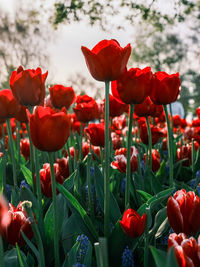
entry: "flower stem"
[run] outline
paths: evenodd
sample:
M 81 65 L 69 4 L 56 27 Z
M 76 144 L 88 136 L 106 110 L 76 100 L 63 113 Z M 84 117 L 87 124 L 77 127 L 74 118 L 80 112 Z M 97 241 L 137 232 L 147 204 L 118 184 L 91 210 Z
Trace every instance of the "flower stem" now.
M 4 254 L 3 247 L 3 243 L 1 235 L 0 236 L 0 265 L 1 267 L 5 267 L 4 260 Z
M 33 191 L 35 195 L 36 193 L 36 189 L 35 176 L 34 178 L 35 174 L 34 158 L 33 147 L 32 140 L 30 134 L 30 132 L 29 123 L 26 123 L 26 126 L 29 140 L 30 148 L 30 161 L 31 167 L 32 177 Z
M 93 199 L 92 192 L 91 183 L 91 179 L 90 170 L 92 157 L 91 153 L 89 153 L 87 159 L 87 177 L 88 193 L 89 205 L 89 209 L 90 215 L 92 219 L 93 222 L 95 217 L 94 214 Z
M 21 156 L 20 151 L 20 123 L 21 122 L 17 121 L 17 145 L 18 159 L 18 166 L 20 169 L 20 160 Z
M 128 128 L 127 145 L 127 158 L 126 175 L 126 179 L 125 196 L 125 207 L 126 209 L 130 207 L 130 192 L 131 174 L 131 153 L 132 135 L 132 131 L 133 119 L 134 105 L 132 104 L 130 104 L 129 109 L 129 117 Z
M 12 131 L 10 121 L 10 119 L 7 119 L 6 121 L 8 134 L 9 138 L 9 144 L 11 153 L 11 157 L 13 170 L 13 181 L 14 187 L 16 190 L 17 186 L 17 176 L 16 163 L 14 151 L 14 143 L 12 135 Z
M 83 131 L 83 122 L 81 122 L 80 131 L 79 147 L 79 159 L 81 162 L 82 158 L 82 145 Z
M 54 221 L 54 246 L 55 266 L 58 267 L 60 266 L 59 250 L 59 246 L 58 223 L 58 210 L 57 206 L 56 191 L 56 183 L 55 179 L 54 164 L 54 156 L 53 152 L 49 152 L 48 155 L 49 155 L 49 159 L 51 171 L 51 177 L 52 191 L 52 195 L 54 211 L 53 217 Z
M 148 159 L 149 163 L 149 170 L 152 170 L 152 138 L 150 125 L 148 116 L 146 116 L 146 120 L 148 133 L 149 149 L 149 153 L 148 157 L 149 161 Z
M 168 115 L 167 106 L 165 105 L 163 105 L 164 110 L 167 124 L 168 140 L 168 149 L 169 165 L 169 183 L 171 188 L 173 185 L 173 147 L 172 138 L 172 134 L 170 126 L 169 116 Z
M 5 146 L 5 133 L 3 123 L 1 123 L 2 134 L 3 142 L 2 148 L 3 150 L 3 173 L 2 180 L 3 178 L 2 184 L 1 193 L 3 192 L 5 196 L 6 194 L 6 166 L 7 158 L 7 154 Z
M 110 158 L 109 131 L 109 87 L 110 83 L 111 82 L 107 81 L 105 83 L 105 163 L 104 182 L 104 233 L 105 237 L 108 237 L 110 232 L 110 190 L 109 186 L 110 186 L 109 176 Z

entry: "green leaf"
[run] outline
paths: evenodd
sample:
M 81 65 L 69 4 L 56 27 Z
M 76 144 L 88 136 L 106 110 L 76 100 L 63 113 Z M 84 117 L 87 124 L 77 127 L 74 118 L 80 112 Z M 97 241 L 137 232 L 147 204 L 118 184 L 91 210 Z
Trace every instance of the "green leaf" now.
M 154 225 L 150 232 L 151 232 L 151 235 L 154 235 L 160 227 L 166 218 L 167 216 L 167 208 L 165 207 L 161 209 L 157 212 L 157 213 L 154 220 Z
M 30 170 L 24 165 L 21 165 L 21 170 L 25 178 L 27 183 L 32 187 L 33 186 L 32 181 L 32 174 Z
M 23 237 L 23 238 L 26 242 L 29 247 L 32 251 L 36 257 L 38 262 L 40 262 L 40 255 L 34 244 L 29 240 L 23 232 L 22 230 L 21 233 Z
M 98 198 L 101 209 L 104 210 L 104 179 L 102 173 L 99 168 L 95 165 L 94 167 L 95 171 L 94 172 L 95 178 L 94 180 L 96 193 Z M 116 223 L 121 217 L 121 213 L 117 202 L 113 194 L 110 191 L 110 212 L 111 218 L 113 223 L 116 224 Z
M 6 267 L 19 267 L 17 252 L 16 248 L 11 249 L 13 250 L 7 250 L 9 251 L 5 252 L 4 257 L 4 263 Z
M 140 195 L 143 201 L 146 202 L 153 197 L 152 196 L 152 195 L 146 192 L 141 190 L 137 190 L 137 191 Z
M 95 240 L 98 240 L 98 235 L 94 226 L 91 220 L 84 209 L 83 208 L 74 196 L 61 185 L 57 183 L 56 185 L 58 189 L 63 195 L 75 210 L 79 213 L 85 224 L 88 228 L 90 231 L 90 232 Z
M 67 190 L 71 190 L 74 184 L 74 179 L 76 175 L 77 171 L 76 169 L 64 182 L 63 185 Z
M 178 267 L 178 265 L 174 251 L 173 247 L 168 251 L 167 266 L 168 267 L 173 267 L 171 266 L 175 267 Z
M 157 267 L 168 267 L 167 264 L 167 253 L 161 250 L 157 249 L 154 247 L 150 247 L 153 257 Z M 170 267 L 172 267 L 173 266 L 174 267 L 173 265 L 171 266 Z
M 26 262 L 26 258 L 24 254 L 22 253 L 24 252 L 21 252 L 17 244 L 16 245 L 17 253 L 20 267 L 28 267 L 27 263 Z
M 158 229 L 155 235 L 155 237 L 156 239 L 162 236 L 166 231 L 169 227 L 169 225 L 168 218 L 166 218 L 162 223 Z
M 90 241 L 88 243 L 88 247 L 86 255 L 84 259 L 84 260 L 83 264 L 87 267 L 91 267 L 92 261 L 92 245 Z
M 32 208 L 36 216 L 37 220 L 38 220 L 39 213 L 38 210 L 39 210 L 38 207 L 38 202 L 35 196 L 32 191 L 28 188 L 24 186 L 22 186 L 20 190 L 20 200 L 23 201 L 27 200 L 32 202 Z

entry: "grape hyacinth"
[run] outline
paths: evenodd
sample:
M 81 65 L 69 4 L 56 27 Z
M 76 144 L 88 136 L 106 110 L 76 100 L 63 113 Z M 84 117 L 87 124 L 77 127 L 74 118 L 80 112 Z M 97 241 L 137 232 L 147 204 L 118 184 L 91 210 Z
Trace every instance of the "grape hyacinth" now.
M 122 257 L 122 267 L 134 267 L 134 264 L 133 255 L 131 251 L 128 247 L 128 246 L 124 249 Z
M 88 246 L 88 237 L 86 235 L 82 234 L 83 235 L 79 235 L 76 240 L 76 242 L 79 242 L 79 245 L 77 253 L 77 263 L 82 263 L 84 260 L 85 256 L 87 252 Z

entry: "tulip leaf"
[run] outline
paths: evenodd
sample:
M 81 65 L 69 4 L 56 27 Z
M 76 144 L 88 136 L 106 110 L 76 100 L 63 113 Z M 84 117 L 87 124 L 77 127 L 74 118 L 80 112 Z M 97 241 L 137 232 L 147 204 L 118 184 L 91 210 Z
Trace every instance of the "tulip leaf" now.
M 33 186 L 32 179 L 32 174 L 30 170 L 24 165 L 21 165 L 21 170 L 25 178 L 27 183 L 32 187 Z
M 34 244 L 27 238 L 23 231 L 21 231 L 21 233 L 23 237 L 23 238 L 26 242 L 26 243 L 32 251 L 36 257 L 39 263 L 40 261 L 40 255 Z
M 178 267 L 178 265 L 174 251 L 173 246 L 168 252 L 167 263 L 167 267 L 173 267 L 171 266 L 175 267 Z
M 167 208 L 165 207 L 161 209 L 157 212 L 157 213 L 154 220 L 154 225 L 150 232 L 152 236 L 153 234 L 154 236 L 154 234 L 160 227 L 165 220 L 167 216 Z
M 16 246 L 18 258 L 20 267 L 28 267 L 27 263 L 26 262 L 26 258 L 22 251 L 20 251 L 19 247 L 16 242 Z
M 167 217 L 161 224 L 156 233 L 155 236 L 156 239 L 162 236 L 164 232 L 167 232 L 165 231 L 169 228 L 169 224 L 168 219 Z
M 90 231 L 90 232 L 95 240 L 98 240 L 98 235 L 94 226 L 91 220 L 84 209 L 74 196 L 68 191 L 65 188 L 65 187 L 57 183 L 56 185 L 58 189 L 63 195 L 75 210 L 79 213 L 85 224 L 88 228 Z
M 35 196 L 32 191 L 28 188 L 24 186 L 22 186 L 20 190 L 20 200 L 23 201 L 27 200 L 32 202 L 32 207 L 38 221 L 39 212 L 37 211 L 39 210 L 38 206 L 38 202 Z
M 73 188 L 74 183 L 74 179 L 76 176 L 77 170 L 76 170 L 64 181 L 63 185 L 67 190 L 71 190 L 72 186 Z
M 168 267 L 167 264 L 167 253 L 159 249 L 157 249 L 154 247 L 150 247 L 153 257 L 157 267 Z M 173 264 L 172 266 L 174 267 Z
M 141 190 L 137 190 L 137 191 L 140 195 L 143 201 L 146 202 L 153 197 L 152 196 L 152 195 L 146 192 Z
M 104 210 L 104 179 L 102 173 L 99 168 L 95 165 L 94 167 L 95 171 L 95 178 L 94 180 L 97 197 L 98 198 L 101 209 Z M 121 214 L 117 201 L 111 191 L 110 194 L 110 208 L 111 206 L 110 213 L 112 221 L 114 224 L 118 221 L 121 216 Z
M 13 249 L 6 251 L 4 255 L 4 265 L 7 267 L 19 267 L 18 258 L 17 252 L 16 248 L 13 248 Z

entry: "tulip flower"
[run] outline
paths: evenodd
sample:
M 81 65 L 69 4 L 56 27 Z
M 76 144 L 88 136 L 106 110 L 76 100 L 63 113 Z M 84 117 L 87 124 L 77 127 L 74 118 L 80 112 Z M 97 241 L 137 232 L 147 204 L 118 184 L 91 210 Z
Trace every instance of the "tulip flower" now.
M 187 235 L 192 235 L 196 233 L 200 228 L 200 215 L 199 217 L 200 209 L 200 200 L 198 196 L 193 192 L 192 191 L 188 192 L 184 189 L 180 190 L 179 190 L 173 195 L 175 196 L 170 196 L 167 203 L 167 213 L 169 222 L 171 226 L 176 233 L 184 233 Z
M 28 138 L 24 138 L 26 139 L 21 139 L 20 142 L 20 150 L 22 155 L 23 155 L 26 160 L 29 160 L 30 156 L 30 143 Z
M 85 130 L 85 131 L 89 138 L 92 145 L 97 146 L 99 146 L 104 147 L 105 133 L 105 124 L 101 123 L 96 124 L 94 123 L 90 123 L 86 129 Z
M 124 232 L 130 237 L 134 238 L 142 235 L 145 229 L 147 216 L 144 214 L 141 216 L 135 211 L 132 209 L 127 209 L 124 214 L 122 220 L 119 221 L 120 224 Z
M 41 190 L 44 196 L 51 198 L 52 196 L 52 192 L 51 175 L 50 165 L 49 163 L 45 163 L 40 171 L 40 176 Z M 61 175 L 59 165 L 58 163 L 54 163 L 54 167 L 55 179 L 59 184 L 63 184 L 64 180 L 64 177 Z M 57 195 L 59 193 L 57 189 L 56 191 Z M 62 168 L 63 172 L 65 171 Z
M 143 69 L 136 68 L 132 68 L 127 71 L 126 69 L 123 74 L 115 81 L 114 80 L 111 84 L 113 97 L 114 96 L 119 99 L 123 102 L 127 104 L 138 104 L 142 103 L 146 99 L 150 92 L 151 87 L 150 89 L 152 75 L 151 68 L 147 67 Z
M 65 158 L 67 157 L 64 157 L 60 159 L 56 159 L 56 161 L 54 162 L 58 163 L 59 167 L 59 171 L 61 176 L 63 176 L 64 179 L 68 178 L 70 173 L 69 170 L 69 157 Z
M 199 119 L 200 117 L 200 107 L 197 107 L 196 109 L 196 113 Z
M 70 121 L 64 107 L 60 112 L 55 112 L 52 108 L 39 106 L 34 109 L 32 116 L 29 113 L 30 132 L 31 138 L 34 145 L 40 150 L 44 151 L 51 152 L 59 150 L 63 147 L 67 140 L 69 136 L 70 132 Z
M 9 208 L 7 203 L 4 197 L 2 196 L 4 195 L 0 195 L 0 236 L 2 233 L 10 223 L 11 219 L 10 213 L 8 213 Z
M 186 145 L 184 145 L 178 148 L 177 149 L 177 161 L 179 161 L 185 159 L 185 161 L 181 164 L 184 166 L 190 166 L 192 162 L 192 146 L 188 144 Z
M 180 91 L 180 84 L 179 73 L 173 74 L 170 75 L 165 72 L 155 72 L 152 78 L 150 94 L 150 97 L 154 104 L 163 105 L 169 104 L 176 101 Z
M 25 106 L 20 105 L 19 108 L 19 109 L 15 116 L 16 120 L 22 123 L 28 123 L 27 111 L 27 107 Z
M 109 95 L 109 116 L 113 118 L 114 117 L 122 115 L 126 110 L 127 112 L 128 106 L 122 102 L 121 101 L 110 94 Z M 104 101 L 105 103 L 105 98 Z
M 22 236 L 21 231 L 25 234 L 27 238 L 32 239 L 33 235 L 32 227 L 31 226 L 31 222 L 27 216 L 25 209 L 22 207 L 22 203 L 20 202 L 16 208 L 11 204 L 9 204 L 9 209 L 8 213 L 11 218 L 10 224 L 3 230 L 3 234 L 6 240 L 9 244 L 15 246 L 17 242 L 19 246 L 21 246 L 25 244 L 25 241 Z
M 163 132 L 161 131 L 163 130 L 158 127 L 151 125 L 150 124 L 151 131 L 152 141 L 152 145 L 156 144 L 159 140 L 160 138 L 164 136 Z M 142 142 L 147 145 L 149 144 L 148 134 L 147 127 L 146 123 L 142 123 L 144 124 L 141 124 L 140 129 L 140 137 Z
M 82 95 L 84 96 L 78 95 L 76 99 L 75 106 L 73 109 L 77 117 L 80 122 L 86 122 L 94 120 L 97 116 L 98 108 L 96 101 L 91 97 L 90 97 L 87 95 Z
M 152 165 L 151 167 L 153 172 L 157 172 L 159 170 L 160 166 L 160 156 L 159 152 L 155 149 L 152 149 Z M 146 152 L 144 155 L 144 164 L 146 161 Z
M 49 88 L 50 95 L 52 104 L 55 106 L 53 107 L 60 108 L 65 107 L 67 110 L 74 101 L 75 99 L 75 93 L 72 87 L 65 87 L 62 85 L 54 85 L 54 86 Z
M 100 41 L 92 50 L 90 50 L 82 45 L 81 49 L 84 55 L 86 63 L 91 75 L 93 76 L 93 78 L 99 81 L 111 81 L 115 80 L 122 74 L 126 67 L 126 65 L 130 56 L 131 52 L 131 47 L 129 43 L 125 48 L 121 47 L 117 41 L 112 39 L 113 40 L 104 40 Z
M 188 240 L 187 236 L 183 233 L 178 234 L 173 233 L 172 235 L 171 233 L 168 239 L 168 248 L 169 250 L 172 246 L 174 249 L 175 254 L 179 267 L 199 267 L 200 265 L 200 259 L 199 255 L 200 247 L 199 242 L 198 244 L 196 240 L 194 237 L 190 237 Z
M 140 104 L 136 104 L 134 108 L 134 112 L 137 116 L 142 117 L 149 116 L 156 117 L 160 115 L 163 111 L 163 109 L 162 105 L 156 105 L 151 101 L 150 97 L 148 97 Z
M 20 107 L 19 104 L 13 95 L 12 91 L 9 89 L 4 89 L 0 91 L 0 119 L 3 120 L 7 120 L 7 119 L 15 117 L 15 116 L 19 110 Z
M 10 87 L 13 93 L 13 94 L 20 104 L 26 106 L 33 106 L 41 104 L 43 104 L 45 96 L 45 81 L 47 77 L 48 73 L 48 71 L 44 74 L 42 74 L 42 72 L 40 68 L 35 69 L 30 69 L 24 70 L 21 65 L 17 70 L 18 71 L 13 71 L 10 78 Z

